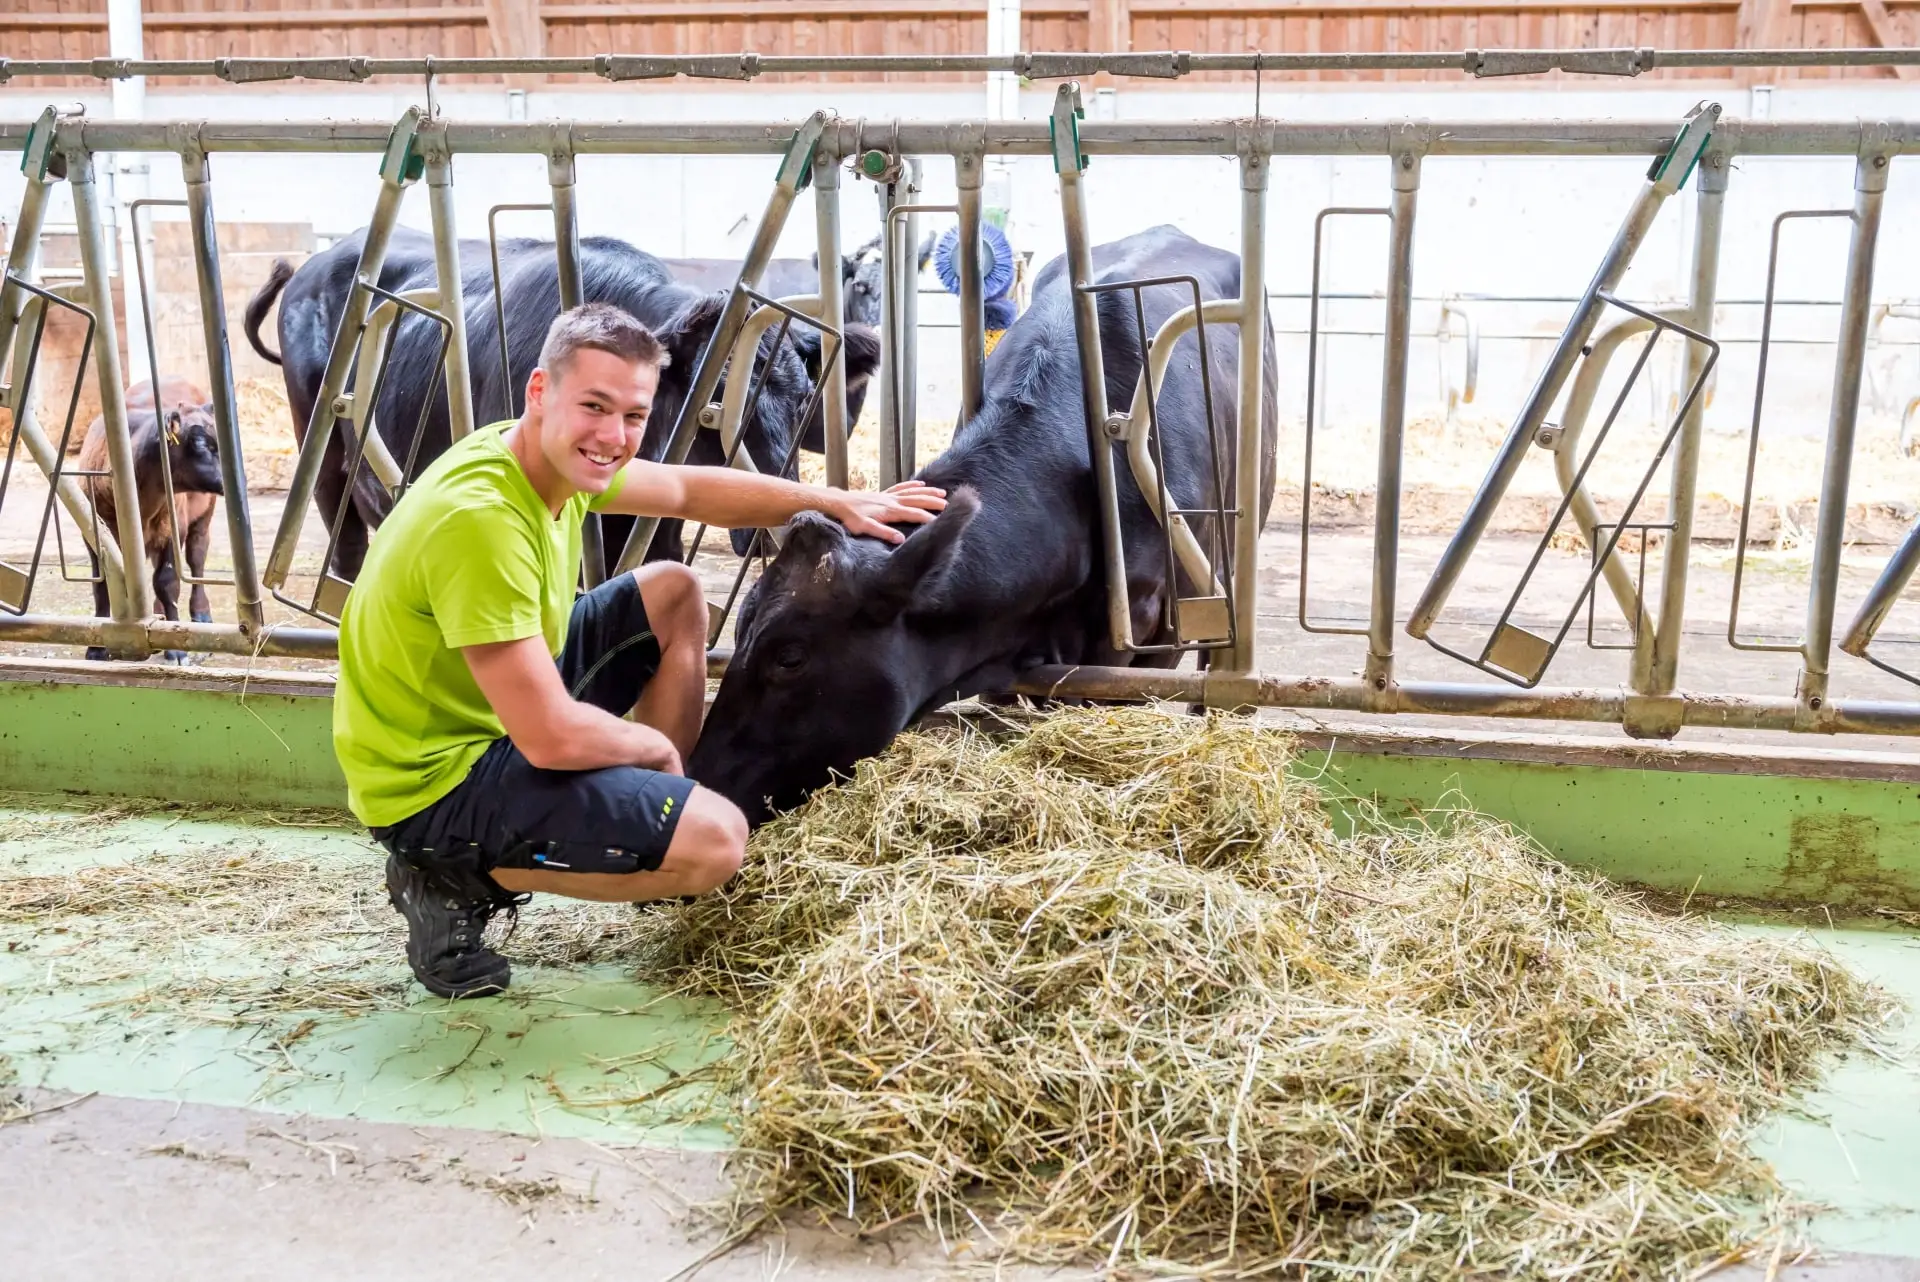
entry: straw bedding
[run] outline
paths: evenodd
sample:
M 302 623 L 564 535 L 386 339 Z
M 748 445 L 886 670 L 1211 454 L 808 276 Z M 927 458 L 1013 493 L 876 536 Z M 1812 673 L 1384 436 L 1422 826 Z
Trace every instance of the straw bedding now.
M 1743 939 L 1702 921 L 1656 917 L 1598 879 L 1557 864 L 1504 827 L 1465 814 L 1423 827 L 1336 833 L 1317 789 L 1283 774 L 1286 740 L 1245 722 L 1125 710 L 1058 713 L 1011 738 L 915 736 L 758 835 L 748 871 L 725 895 L 676 910 L 659 943 L 692 989 L 725 997 L 741 1010 L 736 1061 L 754 1196 L 776 1206 L 811 1205 L 873 1225 L 913 1215 L 948 1233 L 973 1227 L 1022 1258 L 1243 1271 L 1299 1264 L 1417 1277 L 1485 1270 L 1541 1277 L 1670 1275 L 1712 1258 L 1780 1213 L 1772 1175 L 1742 1144 L 1759 1115 L 1812 1078 L 1821 1052 L 1860 1036 L 1882 1012 L 1880 998 L 1813 947 Z
M 1415 825 L 1336 827 L 1320 788 L 1286 772 L 1288 740 L 1244 720 L 1119 709 L 1022 718 L 1008 734 L 918 733 L 757 834 L 745 871 L 722 895 L 643 909 L 547 901 L 533 906 L 507 950 L 521 964 L 619 963 L 736 1010 L 730 1084 L 741 1102 L 742 1214 L 809 1207 L 874 1226 L 913 1217 L 1001 1256 L 1230 1277 L 1277 1269 L 1422 1279 L 1482 1271 L 1539 1278 L 1679 1276 L 1789 1222 L 1777 1182 L 1744 1144 L 1756 1122 L 1813 1080 L 1826 1053 L 1870 1036 L 1888 1004 L 1810 943 L 1752 939 L 1697 919 L 1658 915 L 1596 877 L 1561 866 L 1504 826 L 1461 812 Z M 247 978 L 199 963 L 141 977 L 136 1004 L 230 1022 L 284 1023 L 303 1010 L 361 1011 L 410 1001 L 397 930 L 369 858 L 366 884 L 343 887 L 339 870 L 273 855 L 269 843 L 53 876 L 0 878 L 0 924 L 109 930 L 185 957 L 186 945 L 267 948 L 300 964 Z

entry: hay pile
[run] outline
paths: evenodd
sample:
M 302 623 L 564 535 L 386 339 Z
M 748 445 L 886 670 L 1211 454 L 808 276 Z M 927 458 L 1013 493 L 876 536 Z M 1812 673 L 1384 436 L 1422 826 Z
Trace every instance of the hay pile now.
M 1881 998 L 1815 949 L 1741 939 L 1704 922 L 1656 917 L 1597 879 L 1553 862 L 1506 829 L 1472 816 L 1417 830 L 1338 836 L 1315 788 L 1284 776 L 1285 738 L 1244 722 L 1129 711 L 1063 712 L 999 743 L 979 734 L 904 737 L 889 754 L 758 834 L 747 871 L 725 895 L 662 912 L 656 964 L 676 968 L 687 988 L 735 1002 L 744 1148 L 764 1205 L 815 1207 L 871 1225 L 922 1216 L 944 1234 L 978 1230 L 1018 1258 L 1160 1267 L 1376 1269 L 1401 1279 L 1490 1270 L 1536 1276 L 1671 1274 L 1714 1258 L 1762 1225 L 1778 1186 L 1742 1142 L 1760 1114 L 1811 1079 L 1821 1052 L 1854 1039 L 1884 1012 Z

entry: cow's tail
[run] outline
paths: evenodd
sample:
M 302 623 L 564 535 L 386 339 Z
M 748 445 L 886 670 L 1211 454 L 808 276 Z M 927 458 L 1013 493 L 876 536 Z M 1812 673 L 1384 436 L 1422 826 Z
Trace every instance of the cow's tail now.
M 264 344 L 260 331 L 268 313 L 294 273 L 294 268 L 284 259 L 275 259 L 264 286 L 249 300 L 244 313 L 244 326 L 250 345 L 263 358 L 276 365 L 282 364 L 282 358 Z

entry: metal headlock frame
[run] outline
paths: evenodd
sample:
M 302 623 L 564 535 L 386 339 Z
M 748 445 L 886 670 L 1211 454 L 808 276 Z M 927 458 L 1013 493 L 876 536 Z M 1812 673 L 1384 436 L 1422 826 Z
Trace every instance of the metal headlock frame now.
M 190 209 L 190 202 L 183 199 L 141 198 L 126 205 L 130 227 L 132 248 L 144 333 L 150 336 L 155 333 L 149 278 L 140 232 L 140 210 L 156 207 L 174 207 Z M 168 410 L 162 398 L 157 346 L 151 339 L 146 345 L 150 385 L 157 428 L 165 435 L 159 452 L 165 503 L 170 511 L 177 511 L 169 444 L 174 443 Z M 168 522 L 175 574 L 179 583 L 186 586 L 233 586 L 235 580 L 194 575 L 188 567 L 180 522 L 176 519 Z M 65 557 L 62 549 L 62 568 L 64 576 Z
M 94 475 L 98 473 L 78 473 L 65 467 L 87 366 L 97 332 L 96 318 L 89 310 L 7 271 L 0 289 L 0 308 L 8 308 L 17 292 L 31 296 L 25 307 L 33 313 L 30 338 L 21 330 L 16 330 L 15 358 L 6 400 L 15 424 L 0 472 L 0 508 L 3 508 L 20 444 L 27 434 L 17 429 L 22 418 L 31 412 L 33 375 L 36 371 L 50 305 L 64 308 L 84 318 L 85 327 L 62 431 L 52 455 L 53 465 L 48 471 L 49 487 L 28 566 L 23 569 L 0 558 L 0 611 L 19 617 L 27 614 L 62 478 Z
M 1620 722 L 1633 734 L 1668 736 L 1686 724 L 1833 732 L 1920 733 L 1920 705 L 1825 699 L 1835 585 L 1880 201 L 1892 157 L 1920 151 L 1920 123 L 1752 122 L 1716 121 L 1701 162 L 1692 315 L 1710 316 L 1726 173 L 1735 155 L 1852 155 L 1858 158 L 1855 223 L 1809 614 L 1813 617 L 1799 691 L 1793 699 L 1678 692 L 1673 683 L 1691 525 L 1700 415 L 1697 397 L 1674 444 L 1674 516 L 1650 679 L 1628 690 L 1535 689 L 1391 680 L 1391 646 L 1372 645 L 1364 679 L 1262 675 L 1254 671 L 1251 593 L 1235 603 L 1239 637 L 1204 673 L 1096 668 L 1034 670 L 1015 689 L 1064 697 L 1173 699 L 1186 702 Z M 1227 155 L 1241 162 L 1244 289 L 1264 286 L 1265 189 L 1274 155 L 1382 155 L 1417 166 L 1425 155 L 1671 155 L 1677 138 L 1670 125 L 1606 122 L 1292 123 L 1260 120 L 1092 123 L 1076 128 L 1080 155 Z M 365 122 L 333 124 L 95 122 L 49 114 L 42 154 L 58 153 L 74 179 L 90 298 L 106 298 L 105 253 L 88 161 L 96 151 L 174 151 L 202 165 L 213 151 L 308 153 L 383 151 L 392 126 Z M 1458 67 L 1481 75 L 1622 67 L 1920 65 L 1920 49 L 1753 51 L 1580 51 L 1502 54 L 1261 56 L 1267 71 Z M 444 151 L 548 154 L 559 131 L 568 154 L 787 154 L 801 141 L 789 124 L 469 124 L 433 122 Z M 7 639 L 111 645 L 121 654 L 175 648 L 241 653 L 321 655 L 335 644 L 327 629 L 280 629 L 255 637 L 231 626 L 168 624 L 148 619 L 145 600 L 116 600 L 115 620 L 0 619 Z M 952 155 L 964 166 L 986 155 L 1047 155 L 1055 152 L 1048 127 L 1028 122 L 922 122 L 824 121 L 807 151 L 823 192 L 839 159 L 878 147 L 903 155 Z M 7 74 L 210 74 L 249 79 L 423 74 L 421 60 L 8 63 Z M 707 59 L 550 60 L 512 69 L 654 76 L 889 69 L 970 69 L 969 59 L 762 59 L 751 56 Z M 1032 75 L 1253 69 L 1253 55 L 1028 55 L 1016 69 Z M 1261 361 L 1256 325 L 1242 331 L 1240 458 L 1257 459 Z M 116 486 L 131 481 L 119 387 L 103 388 Z M 1240 467 L 1234 496 L 1243 523 L 1257 506 L 1258 468 Z M 492 60 L 434 60 L 438 73 L 491 74 L 510 65 Z M 1378 609 L 1398 542 L 1375 548 L 1375 605 Z M 1234 577 L 1252 582 L 1254 539 L 1235 538 Z M 1396 478 L 1381 496 L 1398 498 L 1398 452 L 1382 435 L 1382 473 Z M 135 539 L 123 598 L 137 597 L 145 568 Z M 31 126 L 0 124 L 0 144 L 29 142 Z M 836 199 L 815 204 L 822 234 L 837 217 Z M 823 313 L 832 314 L 837 274 L 822 278 Z M 829 430 L 829 468 L 845 466 Z M 831 414 L 836 399 L 831 378 L 823 398 Z

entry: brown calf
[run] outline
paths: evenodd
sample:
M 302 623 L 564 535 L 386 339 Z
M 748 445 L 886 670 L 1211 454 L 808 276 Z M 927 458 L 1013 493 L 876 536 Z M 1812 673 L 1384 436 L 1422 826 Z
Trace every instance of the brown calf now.
M 127 390 L 127 407 L 145 552 L 152 569 L 155 599 L 166 619 L 177 620 L 179 575 L 174 556 L 174 530 L 179 529 L 188 572 L 194 579 L 203 578 L 212 516 L 217 498 L 224 492 L 210 398 L 187 380 L 168 375 L 162 381 L 164 413 L 156 416 L 152 386 L 144 381 Z M 100 538 L 117 539 L 117 507 L 108 475 L 81 478 L 98 515 Z M 106 472 L 109 468 L 104 418 L 96 418 L 87 431 L 76 466 L 80 472 Z M 190 618 L 209 623 L 212 617 L 206 589 L 197 581 L 190 587 Z M 111 613 L 98 556 L 93 556 L 96 613 L 105 618 Z M 161 452 L 164 447 L 175 500 L 168 505 Z M 89 648 L 88 659 L 108 658 L 102 647 Z M 178 662 L 184 655 L 170 650 L 165 657 Z

